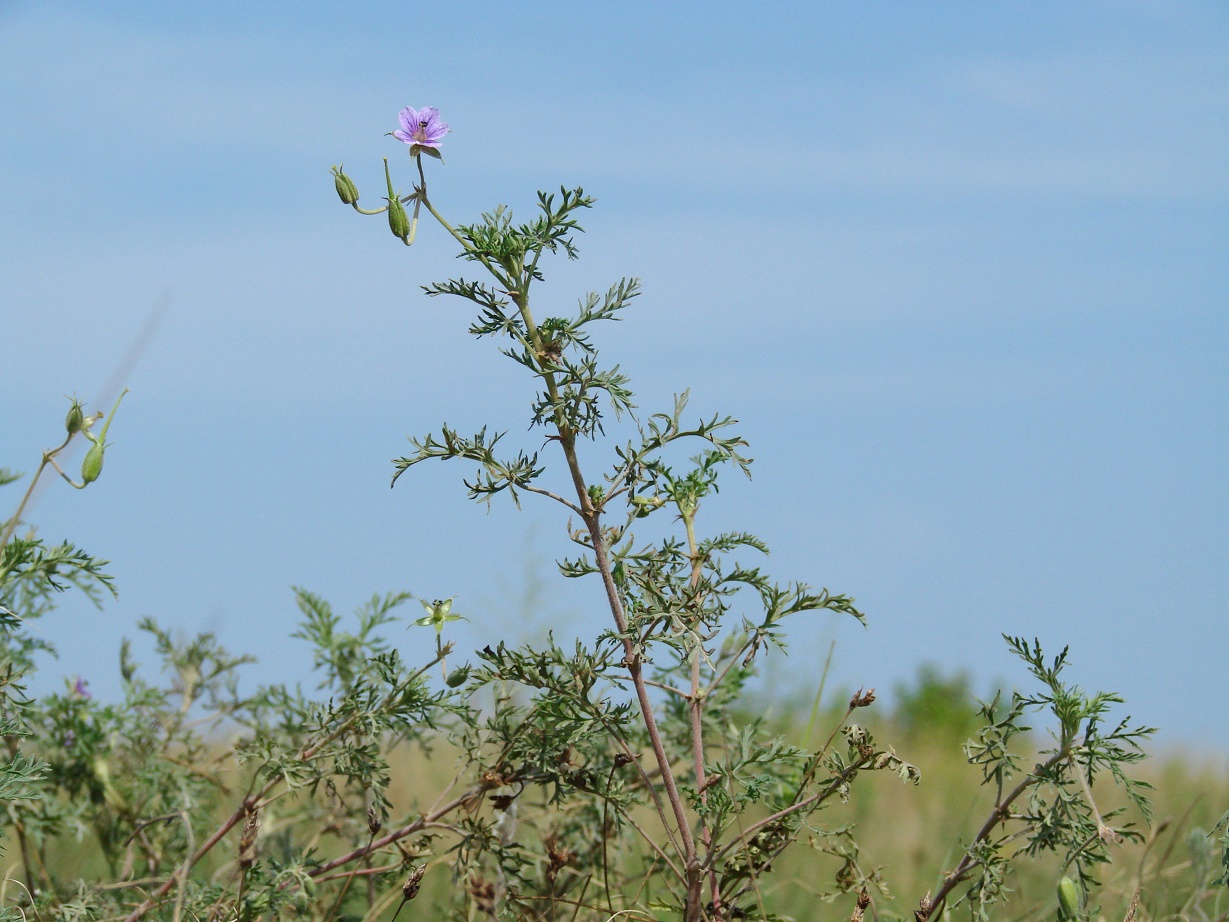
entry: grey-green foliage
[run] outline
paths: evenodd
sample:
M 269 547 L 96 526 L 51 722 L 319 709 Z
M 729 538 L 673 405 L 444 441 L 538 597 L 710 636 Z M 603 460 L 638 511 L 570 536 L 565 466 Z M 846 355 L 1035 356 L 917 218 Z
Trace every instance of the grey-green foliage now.
M 74 586 L 98 605 L 104 592 L 114 593 L 113 581 L 105 569 L 106 564 L 66 541 L 49 547 L 31 531 L 17 536 L 21 510 L 34 490 L 35 475 L 15 516 L 0 522 L 0 734 L 4 740 L 4 752 L 0 766 L 0 806 L 11 841 L 15 840 L 26 872 L 24 882 L 28 893 L 36 889 L 31 856 L 43 829 L 39 818 L 57 807 L 49 795 L 54 772 L 40 747 L 28 746 L 41 728 L 41 707 L 27 696 L 27 686 L 39 653 L 54 654 L 54 646 L 31 632 L 30 625 L 53 609 L 56 595 Z M 16 483 L 21 476 L 0 468 L 0 485 Z M 45 453 L 39 472 L 54 460 L 55 450 Z M 6 920 L 14 915 L 13 907 L 1 907 Z M 70 431 L 60 451 L 77 433 Z
M 741 531 L 705 536 L 697 528 L 698 511 L 716 494 L 722 469 L 749 470 L 750 461 L 729 417 L 686 421 L 687 393 L 680 394 L 669 412 L 638 414 L 627 376 L 601 359 L 594 324 L 618 318 L 641 289 L 633 278 L 582 297 L 574 315 L 535 320 L 530 291 L 544 279 L 542 256 L 560 251 L 575 259 L 579 211 L 593 204 L 581 189 L 562 189 L 557 197 L 540 193 L 535 220 L 518 225 L 503 206 L 455 229 L 441 219 L 468 260 L 484 267 L 491 280 L 457 279 L 423 286 L 428 295 L 461 297 L 479 309 L 470 334 L 502 339 L 501 352 L 530 372 L 540 386 L 529 416 L 530 426 L 543 428 L 565 471 L 551 479 L 546 454 L 497 451 L 508 430 L 465 438 L 449 427 L 411 441 L 413 452 L 397 461 L 394 482 L 409 468 L 428 459 L 475 461 L 479 469 L 465 480 L 471 498 L 487 502 L 497 493 L 537 493 L 564 506 L 573 515 L 570 535 L 582 552 L 559 563 L 564 576 L 600 579 L 613 624 L 592 649 L 565 655 L 552 643 L 546 650 L 486 648 L 487 670 L 473 676 L 474 690 L 486 683 L 532 689 L 528 706 L 485 731 L 507 739 L 503 751 L 518 752 L 528 722 L 537 752 L 528 776 L 499 762 L 482 767 L 508 784 L 550 781 L 556 803 L 570 783 L 614 803 L 619 764 L 637 766 L 663 832 L 662 842 L 642 842 L 665 872 L 663 880 L 636 884 L 646 911 L 663 899 L 687 917 L 763 914 L 762 900 L 747 901 L 773 861 L 832 796 L 848 797 L 854 780 L 867 770 L 888 769 L 916 783 L 918 771 L 859 727 L 845 726 L 845 744 L 808 753 L 764 735 L 758 721 L 738 723 L 730 706 L 760 656 L 780 641 L 785 616 L 825 610 L 864 619 L 849 598 L 797 584 L 778 585 L 744 558 L 767 552 L 761 541 Z M 1010 640 L 1044 690 L 1034 697 L 1016 696 L 1005 716 L 993 703 L 982 710 L 987 727 L 968 752 L 998 789 L 994 819 L 972 843 L 942 892 L 918 911 L 929 913 L 960 885 L 980 916 L 1004 893 L 1007 869 L 1014 854 L 1060 849 L 1088 883 L 1089 867 L 1106 859 L 1109 841 L 1135 832 L 1109 827 L 1117 812 L 1098 813 L 1089 789 L 1097 773 L 1107 771 L 1146 816 L 1143 787 L 1124 774 L 1148 728 L 1100 728 L 1115 695 L 1086 696 L 1058 680 L 1066 652 L 1049 666 L 1038 649 Z M 1007 790 L 1020 765 L 1010 745 L 1025 729 L 1019 719 L 1036 710 L 1049 711 L 1060 724 L 1060 744 L 1048 761 Z M 612 440 L 610 464 L 600 478 L 587 478 L 576 449 L 577 440 L 608 436 L 608 423 L 628 418 L 634 435 Z M 476 833 L 465 851 L 467 870 L 503 880 L 512 872 L 503 849 L 494 848 L 488 866 L 478 860 L 484 838 Z M 605 737 L 604 749 L 587 752 L 579 763 L 596 768 L 578 786 L 572 766 L 577 744 Z M 610 883 L 608 872 L 603 881 L 607 909 L 628 908 L 626 887 Z M 991 832 L 1007 819 L 1026 825 L 1026 835 L 1001 838 Z M 675 445 L 699 442 L 701 450 L 680 470 Z M 415 201 L 430 202 L 421 169 Z M 861 886 L 873 875 L 846 874 L 845 884 Z M 660 513 L 671 518 L 663 527 L 644 521 Z M 1004 813 L 1020 798 L 1027 806 L 1017 814 Z M 814 838 L 825 840 L 823 826 L 810 825 Z
M 1085 888 L 1096 886 L 1095 867 L 1111 860 L 1110 846 L 1142 837 L 1131 820 L 1114 823 L 1126 809 L 1099 810 L 1091 788 L 1100 774 L 1108 774 L 1146 822 L 1151 816 L 1146 794 L 1149 784 L 1130 778 L 1125 769 L 1145 757 L 1140 745 L 1155 729 L 1130 725 L 1127 719 L 1106 725 L 1112 704 L 1123 701 L 1118 695 L 1099 692 L 1091 695 L 1064 681 L 1062 673 L 1067 664 L 1067 648 L 1048 662 L 1038 642 L 1004 635 L 1009 647 L 1023 661 L 1041 689 L 1032 695 L 1014 693 L 1006 704 L 998 696 L 980 706 L 984 726 L 964 748 L 969 762 L 982 768 L 983 782 L 994 789 L 994 809 L 962 859 L 934 898 L 938 904 L 967 880 L 973 881 L 960 899 L 967 899 L 977 919 L 990 919 L 990 908 L 1007 893 L 1007 873 L 1014 858 L 1056 851 L 1063 856 L 1064 868 L 1074 865 Z M 1024 722 L 1032 715 L 1051 719 L 1052 745 L 1029 753 L 1030 759 L 1044 757 L 1029 769 L 1023 768 L 1023 754 L 1013 747 L 1031 727 Z
M 121 656 L 122 700 L 99 703 L 80 682 L 32 703 L 10 681 L 3 700 L 9 759 L 0 787 L 26 883 L 19 909 L 48 919 L 376 920 L 420 899 L 413 912 L 445 919 L 775 919 L 771 893 L 786 852 L 810 849 L 832 877 L 814 890 L 820 900 L 856 899 L 855 917 L 888 899 L 887 881 L 859 848 L 856 829 L 833 813 L 877 773 L 919 786 L 920 770 L 852 717 L 875 702 L 873 691 L 854 694 L 818 748 L 787 739 L 746 707 L 746 689 L 766 656 L 782 654 L 788 617 L 831 615 L 866 620 L 850 597 L 797 582 L 776 582 L 762 570 L 766 544 L 742 530 L 704 532 L 705 517 L 726 472 L 749 473 L 751 459 L 731 417 L 690 415 L 686 390 L 665 411 L 641 413 L 621 367 L 603 360 L 597 340 L 602 324 L 620 319 L 641 290 L 633 278 L 581 297 L 573 313 L 536 319 L 532 307 L 550 253 L 577 258 L 578 216 L 593 203 L 580 189 L 540 195 L 533 220 L 518 225 L 504 207 L 454 229 L 428 198 L 421 158 L 415 160 L 414 224 L 396 236 L 408 245 L 425 207 L 484 278 L 428 284 L 426 294 L 463 299 L 478 310 L 470 334 L 490 339 L 538 389 L 522 418 L 466 436 L 448 425 L 413 440 L 392 481 L 425 460 L 461 460 L 469 497 L 489 504 L 497 495 L 555 503 L 576 551 L 558 562 L 562 577 L 585 580 L 608 615 L 607 628 L 591 643 L 552 634 L 545 643 L 512 645 L 495 638 L 466 657 L 445 640 L 453 601 L 421 599 L 427 617 L 403 616 L 407 591 L 375 596 L 348 618 L 307 588 L 294 590 L 316 675 L 312 690 L 276 684 L 244 693 L 237 676 L 249 658 L 230 654 L 209 634 L 180 638 L 149 618 L 140 625 L 156 662 L 147 669 L 125 643 Z M 1008 638 L 1040 690 L 986 703 L 967 757 L 994 795 L 990 814 L 935 894 L 915 895 L 919 922 L 962 900 L 985 920 L 1010 891 L 1012 862 L 1041 852 L 1056 851 L 1089 890 L 1116 841 L 1138 832 L 1117 810 L 1099 810 L 1090 786 L 1106 775 L 1146 819 L 1145 787 L 1126 774 L 1148 729 L 1108 721 L 1116 695 L 1087 695 L 1061 678 L 1067 652 L 1048 662 L 1037 644 Z M 111 586 L 101 563 L 68 545 L 52 549 L 6 528 L 0 600 L 39 616 L 69 584 L 96 595 Z M 28 676 L 41 647 L 7 614 L 3 623 L 10 676 Z M 1033 768 L 1029 727 L 1032 717 L 1049 722 L 1055 743 Z M 419 770 L 410 804 L 393 801 L 397 767 Z M 342 201 L 357 208 L 357 186 L 336 167 L 335 184 Z M 410 659 L 401 654 L 402 624 L 419 641 Z M 530 447 L 508 447 L 525 423 L 534 429 Z M 73 864 L 54 861 L 71 847 Z

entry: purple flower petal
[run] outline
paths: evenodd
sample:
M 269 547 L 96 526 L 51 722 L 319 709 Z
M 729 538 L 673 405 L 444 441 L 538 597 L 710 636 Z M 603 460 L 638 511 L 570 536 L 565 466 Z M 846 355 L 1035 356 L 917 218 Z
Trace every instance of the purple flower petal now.
M 404 143 L 419 147 L 438 148 L 442 140 L 449 130 L 449 126 L 439 120 L 439 112 L 435 107 L 427 106 L 417 111 L 410 107 L 404 108 L 399 114 L 401 129 L 392 131 L 393 136 Z

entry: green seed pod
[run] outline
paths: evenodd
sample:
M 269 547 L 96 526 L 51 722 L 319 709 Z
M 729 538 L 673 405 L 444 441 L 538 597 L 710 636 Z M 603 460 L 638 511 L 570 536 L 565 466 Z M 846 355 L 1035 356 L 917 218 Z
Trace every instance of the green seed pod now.
M 106 438 L 119 406 L 123 398 L 129 391 L 125 388 L 118 397 L 112 410 L 109 418 L 107 418 L 100 435 L 94 436 L 87 433 L 87 437 L 93 443 L 87 453 L 82 465 L 82 488 L 96 480 L 102 471 L 105 449 L 107 445 Z
M 398 198 L 393 197 L 389 199 L 388 219 L 390 229 L 394 236 L 404 241 L 408 235 L 410 230 L 409 219 L 404 207 Z
M 353 205 L 359 201 L 359 193 L 353 180 L 344 173 L 342 166 L 334 166 L 332 170 L 335 180 L 335 187 L 341 201 L 347 205 Z
M 84 417 L 82 405 L 75 399 L 74 399 L 66 417 L 65 424 L 66 430 L 69 435 L 74 435 L 82 429 L 84 422 Z
M 1064 876 L 1060 881 L 1057 888 L 1059 905 L 1059 919 L 1063 922 L 1073 922 L 1079 918 L 1080 902 L 1079 888 L 1071 878 Z
M 387 157 L 384 162 L 388 195 L 388 219 L 391 232 L 404 242 L 410 233 L 410 225 L 408 216 L 400 199 L 394 190 L 389 169 Z
M 91 445 L 83 461 L 81 472 L 82 483 L 87 485 L 97 480 L 101 473 L 103 465 L 105 445 L 99 440 Z
M 467 665 L 454 670 L 446 677 L 446 683 L 449 688 L 455 688 L 459 687 L 465 683 L 469 677 L 471 671 Z

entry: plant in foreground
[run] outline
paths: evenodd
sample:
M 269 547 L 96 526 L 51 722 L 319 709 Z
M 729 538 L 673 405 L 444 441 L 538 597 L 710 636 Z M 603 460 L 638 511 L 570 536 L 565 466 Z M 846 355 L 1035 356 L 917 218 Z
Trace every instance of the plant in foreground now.
M 280 685 L 241 695 L 235 674 L 248 658 L 230 655 L 211 635 L 177 639 L 151 619 L 142 622 L 162 667 L 151 679 L 125 644 L 120 664 L 125 699 L 109 706 L 73 687 L 35 702 L 7 696 L 10 786 L 0 792 L 20 845 L 23 914 L 56 919 L 341 919 L 386 919 L 429 892 L 443 918 L 728 920 L 778 917 L 775 876 L 787 853 L 808 849 L 833 878 L 818 899 L 852 901 L 854 916 L 890 914 L 886 881 L 833 810 L 876 772 L 918 784 L 920 771 L 852 718 L 875 701 L 874 690 L 854 694 L 818 748 L 792 744 L 746 707 L 746 689 L 759 662 L 782 642 L 785 618 L 813 611 L 865 620 L 851 598 L 798 583 L 776 583 L 759 569 L 764 543 L 744 531 L 707 533 L 701 515 L 726 471 L 748 472 L 751 463 L 729 417 L 689 418 L 685 391 L 663 413 L 639 413 L 626 374 L 602 359 L 595 337 L 602 323 L 618 320 L 641 290 L 633 278 L 584 296 L 572 313 L 538 317 L 534 310 L 548 255 L 576 256 L 580 216 L 593 202 L 580 188 L 539 195 L 535 217 L 519 225 L 502 205 L 471 224 L 449 224 L 429 196 L 422 155 L 437 159 L 448 128 L 432 107 L 403 110 L 395 137 L 407 145 L 417 179 L 410 194 L 397 194 L 385 160 L 386 205 L 364 210 L 357 185 L 339 166 L 332 169 L 338 197 L 361 214 L 386 214 L 392 234 L 410 246 L 423 208 L 450 235 L 478 276 L 425 285 L 427 295 L 461 298 L 477 310 L 470 333 L 495 340 L 536 386 L 527 416 L 540 449 L 510 447 L 506 429 L 464 434 L 449 426 L 413 439 L 391 480 L 428 459 L 469 461 L 468 495 L 479 502 L 535 496 L 562 508 L 576 555 L 558 562 L 563 577 L 590 581 L 610 620 L 595 642 L 492 643 L 449 671 L 452 600 L 420 600 L 427 614 L 408 625 L 435 628 L 435 649 L 425 663 L 406 663 L 386 633 L 410 593 L 375 596 L 348 621 L 306 588 L 295 591 L 320 681 L 315 694 Z M 1057 903 L 1066 917 L 1088 913 L 1097 873 L 1118 841 L 1139 835 L 1117 806 L 1107 810 L 1093 795 L 1095 780 L 1107 777 L 1146 818 L 1145 786 L 1126 775 L 1150 729 L 1109 721 L 1115 695 L 1088 695 L 1065 681 L 1066 652 L 1048 660 L 1036 642 L 1007 638 L 1040 690 L 984 703 L 981 727 L 965 751 L 993 798 L 989 814 L 932 893 L 918 897 L 915 920 L 933 919 L 960 902 L 984 920 L 1008 891 L 1012 860 L 1053 852 L 1059 857 Z M 6 526 L 0 603 L 19 611 L 70 567 L 23 562 Z M 6 649 L 18 675 L 29 673 L 35 649 L 14 620 L 5 624 Z M 392 764 L 416 758 L 424 770 L 409 804 L 396 802 Z M 1052 724 L 1053 742 L 1030 769 L 1024 760 L 1033 716 Z M 82 556 L 76 574 L 109 585 L 95 562 Z M 68 872 L 55 861 L 75 849 Z

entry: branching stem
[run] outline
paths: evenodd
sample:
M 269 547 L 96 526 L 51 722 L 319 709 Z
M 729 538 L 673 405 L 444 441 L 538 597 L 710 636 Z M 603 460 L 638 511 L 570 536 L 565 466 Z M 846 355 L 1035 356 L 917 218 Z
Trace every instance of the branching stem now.
M 981 862 L 972 856 L 973 847 L 988 838 L 996 826 L 1009 817 L 1009 808 L 1022 794 L 1039 781 L 1043 773 L 1056 766 L 1071 755 L 1073 743 L 1062 748 L 1043 764 L 1026 776 L 1010 791 L 1000 799 L 975 836 L 956 868 L 945 875 L 944 883 L 932 898 L 929 919 L 937 919 L 944 909 L 946 898 Z
M 261 804 L 277 785 L 283 781 L 284 775 L 278 774 L 272 778 L 255 794 L 249 794 L 238 807 L 209 837 L 205 842 L 185 859 L 182 874 L 186 874 L 226 836 L 235 826 Z M 308 762 L 323 748 L 350 730 L 363 714 L 355 713 L 313 744 L 303 747 L 295 757 L 295 761 Z M 438 654 L 434 659 L 410 674 L 390 690 L 376 710 L 382 711 L 390 707 L 400 699 L 401 694 L 439 661 L 442 657 Z M 124 922 L 138 922 L 170 892 L 181 875 L 177 874 L 165 882 L 125 918 Z

